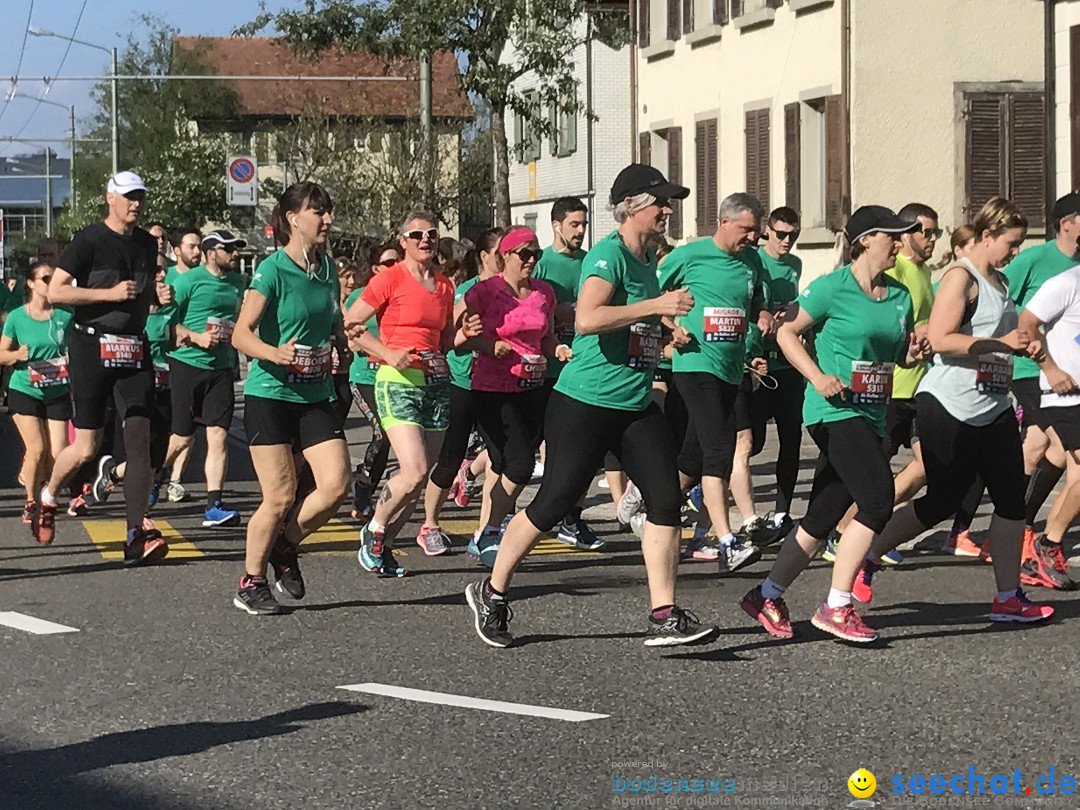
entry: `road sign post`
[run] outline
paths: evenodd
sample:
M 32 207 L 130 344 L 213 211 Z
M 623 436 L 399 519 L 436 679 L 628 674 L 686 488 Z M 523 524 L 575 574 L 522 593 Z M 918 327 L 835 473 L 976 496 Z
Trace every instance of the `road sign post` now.
M 254 207 L 258 205 L 257 176 L 257 165 L 254 157 L 248 156 L 230 156 L 227 161 L 226 182 L 226 193 L 227 203 L 232 206 Z

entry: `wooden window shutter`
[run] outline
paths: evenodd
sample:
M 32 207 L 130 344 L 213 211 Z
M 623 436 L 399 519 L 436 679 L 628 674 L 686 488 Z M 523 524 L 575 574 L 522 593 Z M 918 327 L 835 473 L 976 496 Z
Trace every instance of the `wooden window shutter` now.
M 825 215 L 827 227 L 835 231 L 843 230 L 848 212 L 847 159 L 846 126 L 844 106 L 842 96 L 834 95 L 825 98 L 825 138 L 826 142 L 825 157 Z
M 965 209 L 966 219 L 970 222 L 989 198 L 1006 193 L 1005 183 L 1004 114 L 1004 99 L 1001 94 L 981 93 L 968 95 L 966 99 L 967 131 L 966 136 Z
M 666 133 L 666 139 L 668 154 L 667 177 L 671 182 L 682 185 L 682 128 L 669 128 Z M 671 200 L 672 213 L 669 219 L 668 232 L 672 239 L 681 239 L 683 235 L 683 200 Z
M 1042 92 L 1009 93 L 1008 120 L 1008 157 L 1009 173 L 1008 193 L 1010 199 L 1018 205 L 1027 217 L 1032 228 L 1044 228 L 1047 221 L 1045 185 L 1045 127 L 1044 98 Z
M 695 0 L 682 0 L 682 33 L 687 34 L 692 33 L 694 29 L 694 10 Z
M 651 165 L 652 161 L 651 152 L 651 132 L 647 131 L 639 134 L 639 163 L 647 165 Z
M 801 211 L 801 105 L 798 101 L 784 106 L 785 165 L 785 204 L 798 212 Z
M 729 21 L 728 8 L 728 0 L 713 0 L 713 23 L 719 25 L 724 25 Z
M 667 0 L 667 10 L 666 35 L 668 40 L 675 40 L 679 39 L 681 34 L 680 15 L 680 9 L 682 0 Z
M 1080 188 L 1080 73 L 1074 66 L 1080 66 L 1080 25 L 1070 27 L 1070 55 L 1071 63 L 1074 67 L 1070 73 L 1070 111 L 1071 133 L 1071 188 L 1075 189 Z
M 638 0 L 638 43 L 640 48 L 645 48 L 650 45 L 651 37 L 651 25 L 650 12 L 651 0 Z

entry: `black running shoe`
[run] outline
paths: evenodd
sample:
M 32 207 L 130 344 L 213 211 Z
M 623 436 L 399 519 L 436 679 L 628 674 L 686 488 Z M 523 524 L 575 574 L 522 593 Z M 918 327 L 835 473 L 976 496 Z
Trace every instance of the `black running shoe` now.
M 644 642 L 646 646 L 665 646 L 686 645 L 708 638 L 720 632 L 715 625 L 703 625 L 693 613 L 675 606 L 668 617 L 664 619 L 656 619 L 650 615 L 648 622 L 648 637 Z
M 283 613 L 284 609 L 275 599 L 265 577 L 252 577 L 245 574 L 240 580 L 238 591 L 233 601 L 234 605 L 252 615 L 275 615 Z
M 465 592 L 466 600 L 474 615 L 474 625 L 477 635 L 487 644 L 494 647 L 503 648 L 511 646 L 514 640 L 508 629 L 508 623 L 514 616 L 507 599 L 489 600 L 484 597 L 484 582 L 468 584 Z
M 302 600 L 307 592 L 298 562 L 298 549 L 281 535 L 270 553 L 269 561 L 274 571 L 276 581 L 275 586 L 278 591 L 286 594 L 293 599 Z

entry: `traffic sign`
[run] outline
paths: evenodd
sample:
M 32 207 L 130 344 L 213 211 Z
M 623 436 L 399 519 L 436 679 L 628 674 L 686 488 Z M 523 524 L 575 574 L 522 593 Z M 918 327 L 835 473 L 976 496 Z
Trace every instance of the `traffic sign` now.
M 227 201 L 228 205 L 252 207 L 258 204 L 257 181 L 257 165 L 254 157 L 248 156 L 230 156 L 227 162 L 226 182 L 227 186 Z

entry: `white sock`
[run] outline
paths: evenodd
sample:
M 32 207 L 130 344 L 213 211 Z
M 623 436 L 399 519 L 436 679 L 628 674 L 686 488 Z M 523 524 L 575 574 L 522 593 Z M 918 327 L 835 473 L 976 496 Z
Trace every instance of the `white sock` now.
M 377 521 L 373 516 L 369 522 L 368 527 L 372 532 L 377 533 L 381 533 L 385 532 L 386 525 Z
M 779 527 L 787 516 L 787 512 L 779 512 L 774 514 L 773 521 L 773 527 Z
M 762 594 L 767 599 L 774 600 L 780 598 L 787 589 L 774 581 L 771 577 L 767 577 L 761 585 Z
M 726 548 L 734 545 L 737 539 L 733 533 L 730 532 L 719 538 L 719 544 L 722 548 Z
M 997 594 L 997 600 L 1001 601 L 1005 601 L 1011 598 L 1016 595 L 1016 590 L 1007 590 L 1005 591 L 999 591 Z
M 42 488 L 40 495 L 41 502 L 54 506 L 58 504 L 55 495 L 49 491 L 48 487 L 46 486 Z
M 839 608 L 853 604 L 850 590 L 846 592 L 831 587 L 825 604 L 830 608 Z

